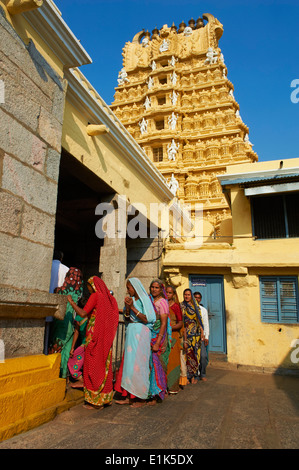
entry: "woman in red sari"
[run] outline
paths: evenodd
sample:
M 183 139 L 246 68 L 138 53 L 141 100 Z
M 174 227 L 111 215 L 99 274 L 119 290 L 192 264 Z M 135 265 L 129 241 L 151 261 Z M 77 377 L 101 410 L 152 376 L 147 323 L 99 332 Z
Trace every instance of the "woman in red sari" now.
M 86 333 L 85 349 L 83 373 L 83 377 L 85 401 L 85 407 L 89 409 L 102 409 L 105 405 L 112 404 L 113 394 L 112 347 L 118 324 L 119 318 L 119 312 L 117 303 L 105 284 L 99 277 L 95 276 L 88 279 L 87 286 L 91 296 L 83 309 L 79 308 L 71 299 L 68 299 L 75 311 L 82 317 L 89 317 Z

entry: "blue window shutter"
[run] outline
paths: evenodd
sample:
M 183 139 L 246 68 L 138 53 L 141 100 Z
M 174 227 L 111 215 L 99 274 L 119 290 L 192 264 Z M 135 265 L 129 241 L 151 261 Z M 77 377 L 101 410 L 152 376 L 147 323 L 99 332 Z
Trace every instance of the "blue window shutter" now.
M 279 278 L 279 291 L 280 303 L 281 317 L 281 321 L 287 323 L 293 323 L 298 321 L 298 306 L 297 283 L 297 278 Z
M 298 284 L 298 281 L 296 277 L 286 276 L 266 276 L 260 278 L 261 308 L 261 316 L 263 322 L 274 323 L 294 323 L 299 322 Z
M 277 295 L 277 283 L 275 278 L 270 278 L 262 277 L 260 280 L 261 302 L 261 307 L 262 321 L 267 322 L 279 322 L 279 309 Z

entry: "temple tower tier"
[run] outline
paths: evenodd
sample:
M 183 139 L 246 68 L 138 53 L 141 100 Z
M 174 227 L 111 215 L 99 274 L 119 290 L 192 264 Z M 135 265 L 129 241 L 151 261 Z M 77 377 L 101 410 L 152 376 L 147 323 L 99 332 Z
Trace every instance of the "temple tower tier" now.
M 166 178 L 180 202 L 193 204 L 202 202 L 204 210 L 204 216 L 215 228 L 224 217 L 230 217 L 230 212 L 216 176 L 225 173 L 227 165 L 258 161 L 249 138 L 249 129 L 241 118 L 239 106 L 234 96 L 234 87 L 228 78 L 223 55 L 218 44 L 223 32 L 223 25 L 209 13 L 196 20 L 191 19 L 187 24 L 183 22 L 177 27 L 164 25 L 159 31 L 156 27 L 151 33 L 144 30 L 136 34 L 132 41 L 126 43 L 123 52 L 123 67 L 119 74 L 114 99 L 111 108 L 123 124 Z

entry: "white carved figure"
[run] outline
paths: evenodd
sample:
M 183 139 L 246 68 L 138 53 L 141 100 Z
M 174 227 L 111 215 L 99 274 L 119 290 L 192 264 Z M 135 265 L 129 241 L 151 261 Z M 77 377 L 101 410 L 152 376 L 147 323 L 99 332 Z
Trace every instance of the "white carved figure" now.
M 169 185 L 170 191 L 174 194 L 172 195 L 176 196 L 177 191 L 179 187 L 179 183 L 178 182 L 174 176 L 174 174 L 172 174 L 172 176 L 168 182 L 168 187 Z
M 156 64 L 157 63 L 153 60 L 150 66 L 151 66 L 153 72 L 154 71 L 155 71 L 157 67 Z
M 152 77 L 149 77 L 148 81 L 146 82 L 148 86 L 148 89 L 151 89 L 153 87 L 154 83 L 154 81 Z
M 184 30 L 184 35 L 186 36 L 190 36 L 192 33 L 193 32 L 191 27 L 187 26 Z
M 173 90 L 171 97 L 171 101 L 173 106 L 175 106 L 177 102 L 178 98 L 178 94 Z
M 174 85 L 176 85 L 177 81 L 177 75 L 174 70 L 171 76 L 171 83 Z
M 163 39 L 163 41 L 159 49 L 159 50 L 161 53 L 167 51 L 169 48 L 169 40 Z
M 225 64 L 224 60 L 224 56 L 222 52 L 220 55 L 220 60 L 221 60 L 223 64 Z
M 229 93 L 230 96 L 234 99 L 235 99 L 234 96 L 232 88 Z
M 174 111 L 171 116 L 168 119 L 169 127 L 171 130 L 175 130 L 176 128 L 177 121 L 178 119 L 178 115 L 176 115 L 175 116 Z
M 148 47 L 149 45 L 149 39 L 150 38 L 146 37 L 142 39 L 142 46 L 144 47 Z
M 174 67 L 176 63 L 178 60 L 178 59 L 173 56 L 172 56 L 171 60 L 168 60 L 168 64 L 173 67 Z
M 167 149 L 168 159 L 174 161 L 175 161 L 177 152 L 179 148 L 179 144 L 176 144 L 174 140 L 175 139 L 172 139 L 172 143 L 168 145 Z
M 122 68 L 118 75 L 118 80 L 117 80 L 119 85 L 123 85 L 124 83 L 129 82 L 129 79 L 127 77 L 127 73 L 125 69 L 126 68 Z
M 212 47 L 209 47 L 206 56 L 205 64 L 207 63 L 211 64 L 215 64 L 217 63 L 218 53 L 215 51 L 214 51 Z
M 247 133 L 244 138 L 244 142 L 252 146 L 254 145 L 250 142 L 248 133 Z
M 145 120 L 145 118 L 143 118 L 142 121 L 139 122 L 140 130 L 142 135 L 147 132 L 148 121 Z
M 226 69 L 223 69 L 223 78 L 226 78 Z
M 149 110 L 151 107 L 151 98 L 150 98 L 147 96 L 145 100 L 144 106 L 146 110 Z
M 237 118 L 241 119 L 242 120 L 239 110 L 237 110 L 235 114 Z

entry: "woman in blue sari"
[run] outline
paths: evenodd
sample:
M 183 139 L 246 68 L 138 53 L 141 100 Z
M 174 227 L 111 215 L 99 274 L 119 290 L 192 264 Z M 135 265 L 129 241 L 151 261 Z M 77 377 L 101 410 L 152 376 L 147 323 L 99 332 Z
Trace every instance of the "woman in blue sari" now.
M 130 296 L 125 298 L 124 318 L 127 323 L 126 330 L 124 353 L 123 359 L 115 387 L 115 390 L 121 393 L 125 400 L 116 400 L 115 402 L 119 404 L 131 404 L 132 407 L 139 407 L 145 405 L 149 394 L 149 388 L 150 384 L 149 379 L 150 372 L 149 367 L 151 351 L 151 330 L 156 320 L 155 312 L 149 297 L 141 282 L 136 278 L 130 278 L 127 282 L 127 289 Z

